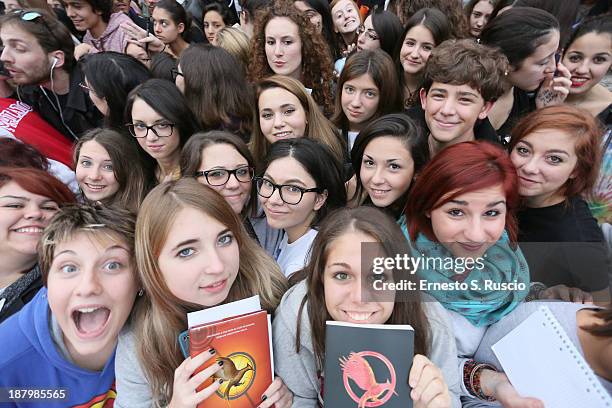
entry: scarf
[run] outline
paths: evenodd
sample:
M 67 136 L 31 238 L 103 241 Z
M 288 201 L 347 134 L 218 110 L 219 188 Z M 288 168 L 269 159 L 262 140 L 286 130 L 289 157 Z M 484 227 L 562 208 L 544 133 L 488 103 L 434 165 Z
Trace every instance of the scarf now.
M 431 241 L 422 234 L 418 235 L 416 242 L 412 243 L 408 240 L 413 250 L 424 258 L 444 260 L 441 262 L 429 262 L 418 269 L 416 273 L 419 279 L 437 288 L 425 290 L 446 308 L 462 315 L 474 325 L 480 327 L 493 324 L 512 311 L 529 294 L 530 280 L 528 265 L 520 249 L 511 247 L 508 234 L 504 231 L 500 239 L 486 251 L 483 257 L 479 258 L 480 264 L 462 272 L 458 267 L 459 263 L 454 263 L 454 269 L 449 268 L 449 263 L 457 262 L 460 258 L 456 258 L 440 243 Z M 447 290 L 437 289 L 438 285 L 452 284 L 456 285 L 461 282 L 464 284 L 463 289 Z M 514 284 L 508 288 L 494 287 L 500 284 Z M 405 225 L 401 225 L 407 238 L 408 236 Z

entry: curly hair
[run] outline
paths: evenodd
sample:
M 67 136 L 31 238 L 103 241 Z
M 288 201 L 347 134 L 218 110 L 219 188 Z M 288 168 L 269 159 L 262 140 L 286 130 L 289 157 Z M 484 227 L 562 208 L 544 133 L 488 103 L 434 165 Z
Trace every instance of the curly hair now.
M 403 24 L 405 24 L 411 16 L 419 10 L 425 8 L 435 8 L 443 12 L 447 17 L 451 26 L 452 37 L 457 38 L 467 38 L 469 33 L 469 27 L 468 20 L 465 15 L 461 3 L 455 0 L 392 0 L 387 9 L 397 14 Z
M 312 95 L 318 105 L 322 107 L 325 114 L 329 115 L 333 110 L 332 84 L 333 80 L 333 62 L 331 58 L 329 48 L 322 34 L 316 31 L 316 29 L 304 15 L 294 6 L 293 1 L 287 0 L 276 0 L 270 7 L 258 12 L 255 23 L 251 45 L 252 52 L 248 77 L 253 82 L 257 82 L 269 76 L 275 74 L 268 64 L 265 49 L 265 29 L 267 25 L 273 18 L 280 17 L 288 18 L 297 25 L 302 47 L 302 54 L 301 81 L 306 86 L 312 89 Z

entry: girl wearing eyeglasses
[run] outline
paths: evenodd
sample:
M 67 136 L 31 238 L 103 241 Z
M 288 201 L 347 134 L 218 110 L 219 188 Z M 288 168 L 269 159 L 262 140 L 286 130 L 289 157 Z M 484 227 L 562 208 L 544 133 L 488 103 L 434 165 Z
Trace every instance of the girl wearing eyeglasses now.
M 310 139 L 286 139 L 273 144 L 265 161 L 263 176 L 256 178 L 259 199 L 271 227 L 284 230 L 284 237 L 278 249 L 274 255 L 284 274 L 288 276 L 303 268 L 307 260 L 307 254 L 317 233 L 316 226 L 331 210 L 342 207 L 346 204 L 346 195 L 340 163 L 336 161 L 327 148 Z
M 190 177 L 195 177 L 197 181 L 214 189 L 228 202 L 235 214 L 240 215 L 247 232 L 261 244 L 268 253 L 272 254 L 279 244 L 282 236 L 279 231 L 268 227 L 265 218 L 257 216 L 256 196 L 253 181 L 255 165 L 253 157 L 244 141 L 234 134 L 224 131 L 214 131 L 196 133 L 189 140 L 184 147 L 181 154 L 181 174 Z
M 156 181 L 159 183 L 180 178 L 180 153 L 182 147 L 190 136 L 198 130 L 198 122 L 177 87 L 169 81 L 158 79 L 151 79 L 130 92 L 126 109 L 126 116 L 130 123 L 126 124 L 132 136 L 136 138 L 141 148 L 156 161 L 155 170 Z

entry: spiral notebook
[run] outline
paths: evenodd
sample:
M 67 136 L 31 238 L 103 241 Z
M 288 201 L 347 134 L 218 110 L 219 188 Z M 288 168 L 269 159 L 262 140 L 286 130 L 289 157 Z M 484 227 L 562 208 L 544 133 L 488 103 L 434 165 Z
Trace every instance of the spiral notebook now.
M 550 310 L 544 306 L 534 313 L 492 347 L 508 378 L 520 395 L 534 397 L 543 401 L 546 407 L 565 408 L 587 407 L 592 408 L 612 408 L 612 398 L 603 387 L 583 357 L 574 345 Z

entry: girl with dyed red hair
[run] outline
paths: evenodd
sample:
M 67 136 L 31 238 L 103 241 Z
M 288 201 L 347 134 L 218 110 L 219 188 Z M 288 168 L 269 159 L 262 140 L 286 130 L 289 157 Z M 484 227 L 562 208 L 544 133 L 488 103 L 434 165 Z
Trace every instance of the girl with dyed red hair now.
M 526 400 L 518 395 L 503 373 L 497 373 L 489 366 L 481 365 L 470 359 L 474 354 L 488 326 L 498 321 L 513 310 L 526 298 L 530 283 L 528 267 L 520 249 L 513 243 L 518 233 L 514 213 L 519 203 L 517 174 L 512 163 L 503 149 L 487 142 L 472 141 L 453 145 L 441 151 L 425 167 L 417 178 L 405 209 L 405 220 L 400 221 L 405 234 L 422 263 L 418 266 L 416 272 L 421 288 L 434 297 L 447 309 L 453 323 L 461 370 L 464 374 L 462 385 L 463 395 L 492 400 L 496 399 L 506 406 Z
M 0 167 L 0 260 L 0 322 L 20 310 L 38 291 L 42 285 L 40 269 L 37 264 L 37 246 L 43 231 L 52 217 L 59 209 L 61 205 L 76 202 L 73 193 L 61 182 L 43 170 L 32 168 Z
M 609 187 L 600 189 L 596 198 L 592 194 L 600 169 L 602 129 L 590 112 L 566 105 L 538 109 L 520 121 L 513 131 L 510 145 L 511 159 L 517 170 L 519 183 L 519 193 L 523 200 L 523 206 L 518 213 L 519 232 L 518 237 L 530 267 L 532 279 L 548 285 L 562 284 L 592 293 L 595 300 L 608 301 L 609 297 L 608 271 L 610 267 L 603 235 L 585 199 L 591 197 L 592 204 L 606 220 L 605 212 L 612 212 L 612 193 Z M 581 292 L 575 289 L 570 295 L 572 301 L 591 300 L 589 296 L 581 298 Z
M 527 294 L 529 286 L 529 274 L 526 262 L 520 250 L 516 246 L 517 226 L 514 213 L 519 203 L 517 174 L 512 163 L 503 149 L 487 142 L 464 142 L 445 149 L 429 162 L 418 176 L 405 209 L 405 234 L 418 253 L 445 262 L 433 262 L 417 271 L 421 278 L 429 282 L 444 283 L 467 283 L 467 290 L 448 291 L 434 290 L 429 292 L 448 309 L 458 313 L 474 326 L 485 327 L 509 313 Z M 483 284 L 488 280 L 496 284 L 516 282 L 518 290 L 486 290 Z M 473 258 L 476 263 L 472 266 L 459 264 Z M 454 267 L 449 267 L 451 259 Z
M 518 231 L 514 214 L 519 205 L 519 180 L 511 160 L 502 148 L 485 141 L 474 141 L 456 144 L 443 150 L 433 158 L 418 176 L 405 209 L 405 220 L 401 221 L 405 234 L 421 261 L 416 271 L 422 289 L 437 299 L 449 312 L 455 331 L 458 354 L 461 358 L 461 369 L 464 374 L 463 389 L 464 395 L 492 401 L 496 399 L 504 406 L 514 406 L 536 400 L 519 396 L 503 373 L 497 372 L 493 366 L 479 364 L 468 358 L 473 356 L 488 326 L 497 322 L 514 310 L 520 303 L 535 295 L 530 289 L 529 268 L 520 248 L 515 243 Z M 559 297 L 566 287 L 556 286 L 537 292 L 540 297 Z

